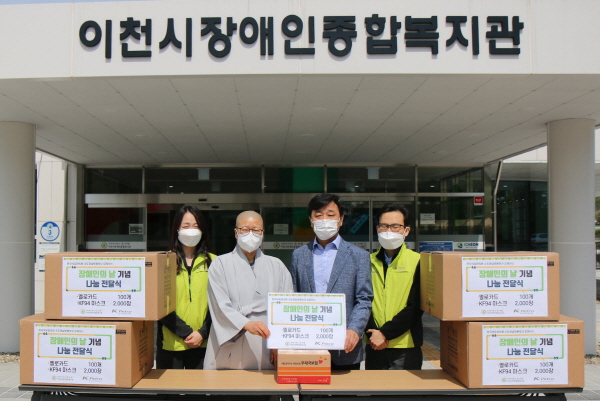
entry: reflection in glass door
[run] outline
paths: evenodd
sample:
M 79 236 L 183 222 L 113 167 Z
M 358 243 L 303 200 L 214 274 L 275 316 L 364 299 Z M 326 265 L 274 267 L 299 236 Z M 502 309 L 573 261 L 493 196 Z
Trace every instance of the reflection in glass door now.
M 263 244 L 263 249 L 266 254 L 279 258 L 289 267 L 292 252 L 315 238 L 310 222 L 307 207 L 297 205 L 291 206 L 263 205 L 261 209 L 265 224 L 265 236 Z M 388 202 L 398 202 L 412 208 L 413 201 L 407 202 L 400 201 L 396 198 L 383 199 L 383 198 L 350 199 L 346 197 L 344 201 L 346 211 L 343 224 L 340 230 L 340 234 L 344 240 L 352 243 L 370 252 L 378 246 L 375 235 L 376 218 L 372 215 L 379 207 Z
M 258 210 L 257 204 L 253 207 L 248 207 L 248 205 L 239 205 L 233 204 L 220 206 L 218 209 L 208 208 L 204 205 L 196 205 L 201 211 L 207 223 L 208 229 L 211 236 L 212 244 L 211 252 L 218 255 L 230 252 L 234 249 L 236 242 L 234 234 L 235 222 L 238 214 L 245 210 Z M 169 247 L 169 241 L 174 217 L 176 213 L 184 204 L 148 204 L 148 251 L 166 251 Z
M 374 198 L 372 203 L 373 207 L 373 214 L 371 227 L 373 234 L 373 242 L 372 247 L 373 251 L 377 250 L 379 246 L 377 235 L 376 225 L 378 224 L 378 219 L 377 217 L 380 209 L 387 203 L 393 203 L 405 206 L 408 210 L 409 215 L 408 220 L 409 221 L 404 223 L 411 228 L 408 238 L 405 239 L 406 244 L 409 249 L 415 249 L 415 234 L 416 232 L 415 217 L 414 198 L 410 197 L 400 199 L 391 199 L 383 200 L 379 198 Z
M 419 243 L 420 251 L 427 250 L 435 243 L 448 243 L 443 250 L 470 251 L 481 251 L 485 250 L 483 218 L 483 205 L 475 201 L 473 196 L 443 196 L 439 197 L 429 196 L 419 197 L 419 212 L 420 216 L 419 233 Z
M 311 226 L 306 207 L 267 206 L 269 207 L 262 207 L 262 214 L 265 226 L 264 240 L 262 248 L 266 254 L 279 258 L 286 266 L 290 266 L 292 251 L 313 240 L 314 236 Z
M 102 251 L 125 252 L 146 251 L 147 247 L 146 239 L 145 218 L 145 208 L 141 207 L 100 207 L 96 208 L 87 206 L 85 210 L 86 223 L 85 230 L 86 251 Z

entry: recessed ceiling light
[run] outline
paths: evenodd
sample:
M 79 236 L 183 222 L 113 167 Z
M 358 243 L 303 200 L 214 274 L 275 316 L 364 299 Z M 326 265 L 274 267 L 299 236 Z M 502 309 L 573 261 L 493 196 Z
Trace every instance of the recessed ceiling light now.
M 173 188 L 173 186 L 171 185 L 169 185 L 169 188 Z
M 146 134 L 138 134 L 134 136 L 141 138 L 144 137 L 148 137 L 148 135 Z

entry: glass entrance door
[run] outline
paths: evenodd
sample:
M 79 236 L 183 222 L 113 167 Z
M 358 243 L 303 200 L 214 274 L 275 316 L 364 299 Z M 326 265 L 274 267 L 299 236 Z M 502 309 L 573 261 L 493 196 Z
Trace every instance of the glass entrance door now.
M 234 234 L 235 223 L 237 217 L 242 211 L 249 210 L 259 211 L 259 204 L 223 204 L 216 208 L 202 204 L 195 204 L 201 211 L 207 223 L 212 242 L 212 247 L 211 252 L 218 255 L 230 252 L 234 249 L 236 242 Z M 174 217 L 176 213 L 184 204 L 148 204 L 148 251 L 164 251 L 169 250 L 169 241 Z
M 301 204 L 296 200 L 285 205 L 271 204 L 261 204 L 261 212 L 265 221 L 265 235 L 263 245 L 263 249 L 266 254 L 280 258 L 288 267 L 291 261 L 292 252 L 315 238 L 310 222 L 307 205 L 310 198 L 306 197 Z M 344 196 L 343 198 L 346 209 L 343 225 L 340 230 L 340 234 L 344 240 L 352 243 L 370 252 L 378 247 L 375 227 L 377 223 L 375 215 L 378 209 L 386 203 L 393 202 L 403 204 L 412 209 L 414 202 L 414 197 L 392 197 Z M 408 246 L 414 247 L 414 239 Z

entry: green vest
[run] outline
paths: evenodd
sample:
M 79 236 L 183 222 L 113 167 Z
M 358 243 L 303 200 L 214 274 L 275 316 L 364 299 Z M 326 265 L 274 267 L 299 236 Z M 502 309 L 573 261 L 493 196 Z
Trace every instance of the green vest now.
M 421 256 L 416 252 L 409 249 L 403 244 L 399 253 L 388 267 L 385 277 L 383 262 L 377 258 L 377 254 L 381 251 L 381 247 L 374 253 L 370 255 L 371 263 L 372 281 L 374 297 L 372 304 L 372 313 L 377 327 L 381 327 L 385 323 L 391 320 L 397 314 L 406 307 L 408 298 L 413 282 L 415 272 Z M 414 347 L 414 343 L 410 330 L 396 338 L 389 340 L 388 348 L 410 348 Z
M 190 275 L 184 265 L 176 277 L 176 314 L 191 327 L 195 331 L 201 328 L 208 312 L 208 299 L 207 295 L 208 275 L 208 269 L 205 262 L 205 258 L 201 254 L 194 260 Z M 176 335 L 164 326 L 162 327 L 163 339 L 162 346 L 164 350 L 173 351 L 182 351 L 190 348 L 183 339 Z M 204 339 L 201 347 L 206 347 L 207 339 Z M 209 254 L 212 261 L 216 255 Z

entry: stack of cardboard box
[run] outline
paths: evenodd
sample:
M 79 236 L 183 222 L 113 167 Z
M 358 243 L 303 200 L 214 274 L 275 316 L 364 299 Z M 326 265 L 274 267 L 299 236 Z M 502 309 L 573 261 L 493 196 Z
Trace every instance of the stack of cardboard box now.
M 502 252 L 494 253 L 426 252 L 421 254 L 421 309 L 441 320 L 440 339 L 442 368 L 469 388 L 529 388 L 584 387 L 584 374 L 583 321 L 560 315 L 559 272 L 559 254 L 547 252 Z
M 175 307 L 175 291 L 176 257 L 174 253 L 155 252 L 135 253 L 59 253 L 46 255 L 45 304 L 45 313 L 21 319 L 21 384 L 32 384 L 131 388 L 154 366 L 154 321 L 160 319 L 173 311 Z

